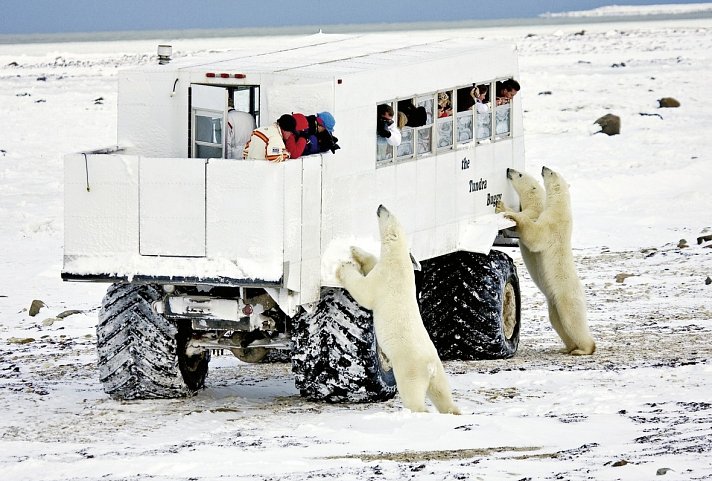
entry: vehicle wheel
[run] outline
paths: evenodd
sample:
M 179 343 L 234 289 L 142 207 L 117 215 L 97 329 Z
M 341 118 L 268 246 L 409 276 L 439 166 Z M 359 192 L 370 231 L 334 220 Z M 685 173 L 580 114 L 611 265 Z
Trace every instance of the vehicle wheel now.
M 294 318 L 292 363 L 296 386 L 303 396 L 311 400 L 333 402 L 370 402 L 387 400 L 395 396 L 396 390 L 395 378 L 390 364 L 378 347 L 374 332 L 371 312 L 364 309 L 345 291 L 339 288 L 323 288 L 319 302 L 314 312 L 310 314 L 303 311 Z
M 242 361 L 246 363 L 258 363 L 264 360 L 268 354 L 269 350 L 263 347 L 256 347 L 252 348 L 248 347 L 249 348 L 235 348 L 231 349 L 231 351 L 235 357 Z
M 185 349 L 192 335 L 191 327 L 186 324 L 177 325 L 155 312 L 151 304 L 161 298 L 161 292 L 151 285 L 113 284 L 108 290 L 102 302 L 97 327 L 97 344 L 99 373 L 105 392 L 117 399 L 171 398 L 191 395 L 204 386 L 209 360 L 209 352 L 188 356 Z
M 459 251 L 422 262 L 423 282 L 419 303 L 423 321 L 442 359 L 461 360 L 511 358 L 518 348 L 520 325 L 520 292 L 516 267 L 509 256 L 499 251 L 493 251 L 488 255 Z
M 266 357 L 261 361 L 264 363 L 287 363 L 291 362 L 291 350 L 285 349 L 269 349 Z

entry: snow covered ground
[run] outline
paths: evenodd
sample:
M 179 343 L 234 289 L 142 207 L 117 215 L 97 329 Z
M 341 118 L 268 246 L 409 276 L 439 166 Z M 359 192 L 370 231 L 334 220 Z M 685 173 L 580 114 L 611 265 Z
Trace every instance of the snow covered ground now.
M 707 131 L 712 122 L 712 23 L 709 19 L 483 29 L 476 34 L 519 45 L 528 170 L 538 176 L 543 164 L 561 172 L 570 182 L 575 215 L 574 244 L 577 265 L 588 295 L 590 327 L 599 347 L 594 357 L 574 358 L 557 354 L 560 342 L 547 321 L 545 302 L 528 275 L 516 249 L 507 250 L 519 264 L 524 310 L 519 354 L 512 360 L 445 363 L 463 417 L 405 412 L 398 398 L 382 404 L 326 405 L 303 401 L 295 389 L 288 364 L 244 365 L 231 356 L 213 357 L 206 389 L 192 399 L 127 402 L 111 401 L 99 385 L 94 352 L 96 314 L 106 285 L 63 283 L 59 277 L 62 255 L 62 154 L 115 144 L 117 67 L 153 62 L 157 41 L 0 45 L 0 399 L 0 474 L 6 480 L 300 480 L 304 479 L 541 480 L 689 480 L 712 479 L 712 242 L 695 240 L 712 232 L 712 138 Z M 250 39 L 171 40 L 176 56 L 246 44 Z M 621 136 L 591 135 L 593 121 L 608 112 L 622 118 Z M 658 109 L 656 99 L 669 96 L 680 100 L 680 109 Z M 28 313 L 33 298 L 46 304 L 35 317 Z M 83 311 L 61 319 L 57 316 L 70 308 Z
M 704 3 L 663 4 L 655 5 L 611 5 L 588 10 L 560 12 L 556 13 L 548 13 L 541 16 L 545 17 L 570 17 L 585 18 L 600 17 L 623 16 L 657 15 L 686 14 L 712 11 L 712 5 L 708 2 Z

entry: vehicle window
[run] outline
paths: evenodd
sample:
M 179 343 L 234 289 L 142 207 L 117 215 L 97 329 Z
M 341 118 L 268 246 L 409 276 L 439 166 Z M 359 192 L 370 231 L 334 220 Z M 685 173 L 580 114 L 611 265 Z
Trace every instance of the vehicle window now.
M 491 139 L 492 131 L 492 106 L 490 93 L 492 92 L 492 83 L 483 83 L 475 85 L 473 94 L 475 101 L 474 107 L 476 119 L 476 137 L 478 142 L 486 141 Z
M 386 127 L 383 122 L 397 122 L 397 118 L 395 108 L 395 102 L 392 101 L 388 102 L 383 102 L 377 106 L 376 121 L 376 127 L 377 131 L 376 136 L 376 155 L 377 167 L 378 167 L 390 164 L 394 161 L 394 146 L 388 143 L 388 139 L 378 134 L 378 130 L 387 128 Z
M 512 120 L 512 99 L 516 93 L 513 89 L 505 90 L 515 84 L 518 92 L 518 83 L 509 78 L 497 81 L 481 82 L 456 88 L 443 90 L 387 103 L 393 111 L 392 117 L 400 133 L 401 142 L 394 147 L 383 138 L 377 136 L 377 166 L 404 161 L 419 157 L 431 155 L 435 151 L 446 151 L 475 140 L 479 143 L 497 141 L 511 136 Z
M 430 96 L 420 97 L 417 100 L 417 109 L 425 109 L 425 125 L 416 127 L 417 143 L 417 154 L 425 154 L 433 152 L 434 124 L 434 120 L 436 117 L 436 103 L 434 98 L 431 94 Z
M 239 86 L 231 89 L 231 104 L 236 110 L 250 113 L 255 119 L 256 125 L 260 125 L 260 106 L 259 102 L 260 96 L 260 90 L 259 86 Z
M 474 136 L 474 120 L 473 116 L 474 96 L 473 87 L 471 85 L 457 89 L 456 97 L 457 123 L 457 131 L 456 142 L 462 144 L 470 142 Z
M 511 136 L 511 106 L 520 88 L 519 83 L 511 78 L 506 78 L 495 83 L 496 102 L 495 119 L 495 140 Z
M 450 90 L 437 93 L 438 116 L 437 121 L 437 148 L 440 150 L 452 147 L 454 140 L 453 117 L 453 90 Z
M 222 142 L 222 133 L 223 111 L 213 111 L 196 109 L 194 113 L 195 125 L 195 152 L 194 156 L 198 158 L 221 158 L 223 153 Z
M 498 139 L 503 137 L 507 137 L 510 135 L 511 127 L 511 103 L 507 104 L 496 106 L 496 112 L 495 116 L 496 120 L 496 128 L 495 132 Z

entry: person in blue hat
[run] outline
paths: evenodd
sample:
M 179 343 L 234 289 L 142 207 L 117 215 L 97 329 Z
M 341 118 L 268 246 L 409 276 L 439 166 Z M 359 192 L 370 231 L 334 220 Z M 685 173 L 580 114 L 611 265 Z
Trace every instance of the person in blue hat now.
M 307 116 L 308 123 L 309 127 L 305 135 L 307 139 L 307 146 L 303 155 L 308 155 L 318 153 L 324 153 L 328 151 L 333 153 L 341 147 L 337 144 L 338 140 L 333 134 L 335 124 L 335 120 L 333 116 L 330 112 L 320 112 L 315 115 L 311 115 Z

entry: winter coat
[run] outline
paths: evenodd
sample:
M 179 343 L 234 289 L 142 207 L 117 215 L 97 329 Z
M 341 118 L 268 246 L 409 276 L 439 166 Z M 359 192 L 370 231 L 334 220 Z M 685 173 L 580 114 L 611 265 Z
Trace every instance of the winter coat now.
M 245 146 L 243 153 L 243 158 L 248 159 L 263 159 L 275 162 L 280 162 L 289 159 L 290 155 L 286 147 L 283 139 L 282 132 L 278 125 L 275 123 L 268 126 L 258 128 L 253 131 L 250 139 Z
M 305 150 L 308 142 L 307 137 L 309 127 L 307 118 L 302 113 L 292 113 L 292 116 L 295 120 L 296 124 L 295 133 L 288 137 L 285 141 L 285 145 L 290 154 L 290 159 L 296 159 L 305 154 Z
M 252 133 L 256 126 L 255 121 L 251 114 L 233 109 L 230 109 L 227 115 L 227 139 L 226 137 L 227 153 L 226 158 L 239 159 L 243 159 L 243 152 L 245 144 L 249 141 Z
M 331 150 L 333 154 L 340 147 L 337 145 L 338 139 L 325 129 L 320 132 L 317 127 L 318 125 L 316 115 L 310 115 L 306 117 L 308 125 L 308 130 L 305 136 L 307 140 L 307 145 L 303 155 L 310 155 L 318 153 L 324 153 Z

